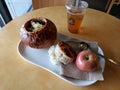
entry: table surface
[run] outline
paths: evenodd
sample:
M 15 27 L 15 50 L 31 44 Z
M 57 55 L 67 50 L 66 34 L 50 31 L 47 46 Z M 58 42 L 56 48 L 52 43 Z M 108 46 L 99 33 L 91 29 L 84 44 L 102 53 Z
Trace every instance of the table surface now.
M 120 85 L 119 87 L 120 81 L 120 67 L 114 65 L 107 61 L 106 60 L 105 69 L 103 74 L 104 78 L 104 81 L 99 81 L 92 85 L 85 87 L 75 86 L 68 83 L 62 80 L 56 76 L 49 72 L 43 69 L 29 63 L 23 60 L 19 55 L 17 51 L 17 47 L 20 40 L 19 33 L 21 26 L 28 20 L 34 17 L 45 17 L 53 21 L 57 27 L 58 31 L 59 32 L 63 34 L 68 35 L 73 37 L 87 40 L 92 41 L 97 41 L 99 45 L 102 49 L 103 50 L 105 55 L 115 60 L 120 60 L 120 20 L 103 12 L 91 9 L 87 9 L 87 12 L 84 18 L 81 28 L 84 31 L 77 34 L 74 34 L 70 33 L 67 29 L 67 20 L 66 11 L 65 7 L 61 6 L 57 6 L 55 7 L 48 7 L 32 11 L 22 16 L 18 17 L 10 22 L 8 24 L 4 26 L 0 32 L 0 47 L 1 45 L 0 52 L 0 90 L 49 90 L 53 89 L 58 90 L 120 90 Z

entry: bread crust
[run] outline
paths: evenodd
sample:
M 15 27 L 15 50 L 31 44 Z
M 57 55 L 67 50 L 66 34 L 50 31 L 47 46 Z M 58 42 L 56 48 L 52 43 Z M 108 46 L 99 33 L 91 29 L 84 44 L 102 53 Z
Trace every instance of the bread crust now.
M 62 51 L 65 55 L 72 59 L 75 59 L 76 58 L 76 54 L 73 48 L 68 44 L 62 41 L 58 42 L 58 45 Z
M 45 22 L 42 23 L 46 24 L 40 29 L 33 31 L 31 31 L 31 27 L 30 29 L 31 25 L 30 22 L 33 21 L 39 21 L 40 23 L 41 19 L 41 18 L 34 18 L 28 21 L 21 27 L 20 32 L 20 37 L 23 42 L 27 45 L 33 48 L 45 48 L 51 46 L 55 41 L 57 37 L 57 29 L 54 23 L 50 20 L 45 18 L 42 18 L 43 19 L 44 19 Z

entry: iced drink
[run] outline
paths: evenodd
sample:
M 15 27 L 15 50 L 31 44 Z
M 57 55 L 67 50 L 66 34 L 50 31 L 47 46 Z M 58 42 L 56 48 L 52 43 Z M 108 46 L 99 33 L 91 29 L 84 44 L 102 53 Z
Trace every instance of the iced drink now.
M 76 7 L 74 5 L 73 6 L 71 2 L 69 3 L 70 2 L 66 3 L 67 13 L 68 26 L 68 30 L 72 33 L 77 33 L 79 31 L 80 27 L 81 24 L 85 13 L 86 9 L 88 6 L 87 2 L 83 1 L 81 1 L 80 4 L 77 4 L 80 6 Z

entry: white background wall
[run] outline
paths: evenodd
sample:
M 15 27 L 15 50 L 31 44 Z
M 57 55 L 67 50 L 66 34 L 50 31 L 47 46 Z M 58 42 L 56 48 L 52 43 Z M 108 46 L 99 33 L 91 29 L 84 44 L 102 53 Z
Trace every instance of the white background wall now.
M 13 19 L 26 13 L 31 6 L 32 4 L 32 0 L 5 0 L 5 1 L 7 5 L 11 15 Z

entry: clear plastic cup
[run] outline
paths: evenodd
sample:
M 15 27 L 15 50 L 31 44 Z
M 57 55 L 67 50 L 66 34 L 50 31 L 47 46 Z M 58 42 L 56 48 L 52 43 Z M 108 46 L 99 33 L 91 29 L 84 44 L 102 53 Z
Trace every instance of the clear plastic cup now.
M 88 3 L 84 1 L 78 0 L 68 0 L 65 5 L 67 9 L 67 16 L 68 26 L 68 30 L 72 33 L 78 33 L 79 30 L 82 22 L 83 20 L 83 18 L 85 14 L 86 10 L 88 6 Z

